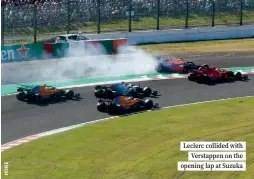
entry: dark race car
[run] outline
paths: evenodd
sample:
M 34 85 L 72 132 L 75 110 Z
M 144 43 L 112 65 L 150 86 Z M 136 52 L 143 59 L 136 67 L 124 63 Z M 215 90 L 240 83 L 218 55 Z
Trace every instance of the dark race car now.
M 152 100 L 148 99 L 144 99 L 136 98 L 125 96 L 119 96 L 111 100 L 102 100 L 100 99 L 97 104 L 97 107 L 98 111 L 102 112 L 106 112 L 110 114 L 122 114 L 140 111 L 145 110 L 149 110 L 153 108 L 157 108 L 158 106 L 158 104 L 154 104 Z
M 158 72 L 162 72 L 179 73 L 188 73 L 192 71 L 192 70 L 196 70 L 201 66 L 207 66 L 207 67 L 209 66 L 205 64 L 203 65 L 196 65 L 195 63 L 191 62 L 186 62 L 182 59 L 181 58 L 167 59 L 162 60 L 159 58 L 158 57 L 159 61 L 158 64 L 156 66 L 155 70 Z
M 39 84 L 38 86 L 32 87 L 19 87 L 17 90 L 17 96 L 16 94 L 17 99 L 21 101 L 36 102 L 51 101 L 61 99 L 59 98 L 63 97 L 66 99 L 79 98 L 80 96 L 80 94 L 76 94 L 71 90 L 58 89 L 54 87 L 45 85 L 40 86 Z
M 194 71 L 188 74 L 188 79 L 191 81 L 195 81 L 200 83 L 219 82 L 242 80 L 246 80 L 248 79 L 248 75 L 243 74 L 240 72 L 236 72 L 230 71 L 223 69 L 219 69 L 215 67 L 209 68 L 204 67 L 200 67 L 198 70 L 194 70 Z
M 123 82 L 121 83 L 114 84 L 110 86 L 101 86 L 99 85 L 95 87 L 95 91 L 94 93 L 95 97 L 99 98 L 108 99 L 112 99 L 118 96 L 125 96 L 140 97 L 144 97 L 155 96 L 159 95 L 157 91 L 152 91 L 152 89 L 148 87 L 144 87 L 144 88 Z

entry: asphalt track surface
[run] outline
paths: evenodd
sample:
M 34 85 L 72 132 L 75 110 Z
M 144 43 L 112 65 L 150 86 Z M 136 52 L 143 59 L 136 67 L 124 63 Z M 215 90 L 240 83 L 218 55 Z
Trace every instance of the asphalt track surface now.
M 103 118 L 110 116 L 97 111 L 96 106 L 97 101 L 93 94 L 94 87 L 84 87 L 82 88 L 74 88 L 75 92 L 80 93 L 83 99 L 79 100 L 63 101 L 59 103 L 54 103 L 42 106 L 21 102 L 17 100 L 15 96 L 2 96 L 2 144 L 24 137 L 46 131 L 58 128 Z M 138 83 L 142 86 L 147 86 L 151 87 L 155 90 L 158 90 L 160 95 L 158 98 L 153 98 L 154 102 L 159 103 L 161 107 L 180 104 L 210 100 L 214 100 L 224 98 L 254 95 L 254 75 L 250 75 L 251 80 L 244 82 L 238 82 L 219 84 L 211 86 L 191 82 L 186 79 L 163 80 L 155 81 L 148 81 Z M 241 60 L 232 58 L 228 58 L 224 56 L 220 58 L 216 57 L 216 59 L 212 57 L 204 61 L 197 59 L 196 62 L 201 62 L 215 65 L 221 67 L 254 66 L 254 62 L 253 57 L 242 57 Z

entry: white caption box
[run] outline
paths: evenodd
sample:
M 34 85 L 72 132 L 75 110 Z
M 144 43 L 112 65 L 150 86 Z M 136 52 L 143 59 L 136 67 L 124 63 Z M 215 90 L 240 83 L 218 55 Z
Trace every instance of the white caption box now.
M 244 141 L 233 141 L 225 142 L 219 141 L 203 142 L 197 141 L 193 141 L 191 142 L 181 142 L 180 145 L 180 150 L 183 151 L 246 151 L 246 142 Z
M 191 161 L 210 161 L 208 160 L 217 161 L 246 161 L 246 152 L 188 152 L 188 160 Z
M 246 171 L 246 162 L 178 162 L 178 171 Z

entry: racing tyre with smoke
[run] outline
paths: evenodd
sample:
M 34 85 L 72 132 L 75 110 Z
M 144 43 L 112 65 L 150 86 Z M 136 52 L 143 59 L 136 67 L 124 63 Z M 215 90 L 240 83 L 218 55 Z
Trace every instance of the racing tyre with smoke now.
M 163 67 L 162 69 L 161 65 L 157 65 L 155 68 L 156 71 L 159 72 L 163 72 Z

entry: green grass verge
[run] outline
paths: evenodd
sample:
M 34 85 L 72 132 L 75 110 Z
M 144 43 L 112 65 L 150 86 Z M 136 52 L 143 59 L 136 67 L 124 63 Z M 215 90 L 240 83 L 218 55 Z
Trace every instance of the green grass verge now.
M 254 52 L 254 38 L 245 38 L 247 39 L 242 39 L 222 40 L 203 41 L 193 42 L 187 42 L 175 43 L 169 42 L 171 43 L 152 44 L 138 45 L 137 47 L 143 49 L 148 52 L 172 53 L 176 54 L 187 53 L 206 53 L 211 52 L 209 53 L 220 52 Z
M 3 178 L 36 179 L 64 179 L 83 178 L 96 179 L 111 178 L 122 179 L 129 178 L 133 179 L 156 178 L 164 179 L 181 177 L 188 179 L 199 179 L 203 178 L 210 179 L 223 179 L 233 177 L 239 179 L 250 179 L 254 177 L 254 121 L 254 98 L 241 98 L 230 100 L 166 109 L 123 117 L 87 126 L 70 131 L 43 138 L 14 148 L 6 151 L 2 153 L 2 162 L 9 162 L 9 175 L 4 178 L 2 166 L 2 174 Z M 180 152 L 180 141 L 247 141 L 247 172 L 177 172 L 177 161 L 188 161 L 187 152 Z

